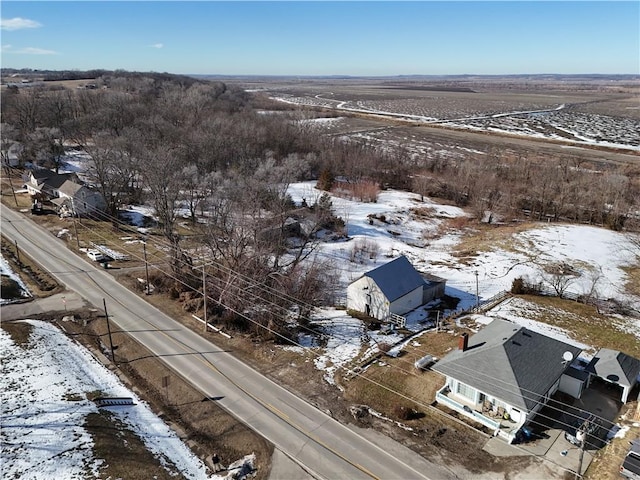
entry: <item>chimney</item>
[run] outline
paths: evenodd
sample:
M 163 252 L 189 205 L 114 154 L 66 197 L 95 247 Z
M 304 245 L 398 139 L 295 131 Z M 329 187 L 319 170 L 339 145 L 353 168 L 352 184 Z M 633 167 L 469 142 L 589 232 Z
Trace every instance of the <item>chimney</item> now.
M 463 332 L 459 338 L 459 349 L 463 352 L 467 350 L 468 346 L 468 334 Z

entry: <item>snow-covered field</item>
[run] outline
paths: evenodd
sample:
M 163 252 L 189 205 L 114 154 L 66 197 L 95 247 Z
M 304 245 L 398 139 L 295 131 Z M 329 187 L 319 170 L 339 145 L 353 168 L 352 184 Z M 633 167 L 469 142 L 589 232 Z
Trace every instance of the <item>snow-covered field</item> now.
M 565 103 L 550 104 L 545 102 L 538 104 L 530 103 L 502 105 L 498 102 L 490 103 L 475 111 L 468 109 L 473 100 L 458 104 L 450 98 L 446 99 L 445 108 L 430 99 L 346 100 L 340 101 L 320 95 L 294 95 L 276 91 L 271 98 L 286 103 L 303 106 L 329 108 L 344 112 L 365 113 L 400 119 L 421 124 L 440 124 L 451 128 L 505 133 L 540 138 L 569 141 L 578 144 L 587 144 L 636 151 L 640 151 L 640 121 L 630 118 L 624 118 L 573 111 L 568 111 Z
M 28 321 L 33 327 L 28 348 L 19 347 L 5 330 L 0 330 L 0 359 L 2 363 L 2 373 L 0 377 L 1 405 L 1 461 L 2 478 L 19 478 L 23 480 L 62 479 L 66 480 L 95 478 L 103 461 L 94 457 L 92 437 L 84 427 L 85 417 L 99 410 L 95 403 L 87 399 L 87 393 L 99 391 L 104 397 L 132 397 L 136 405 L 106 407 L 116 419 L 141 438 L 148 450 L 159 459 L 167 470 L 191 479 L 228 478 L 208 475 L 204 464 L 148 406 L 120 383 L 119 379 L 91 356 L 87 350 L 72 341 L 53 325 L 40 321 Z
M 318 247 L 319 256 L 336 260 L 342 286 L 341 290 L 346 292 L 346 286 L 366 272 L 381 265 L 402 254 L 407 256 L 418 270 L 435 274 L 447 279 L 447 294 L 461 298 L 461 309 L 474 305 L 477 271 L 480 300 L 487 299 L 505 290 L 509 290 L 514 279 L 523 276 L 535 281 L 541 279 L 544 266 L 560 262 L 570 265 L 581 274 L 568 288 L 569 292 L 580 294 L 588 293 L 595 281 L 599 298 L 614 298 L 631 302 L 640 308 L 640 298 L 631 298 L 625 292 L 624 285 L 628 277 L 622 268 L 637 262 L 633 245 L 626 234 L 592 226 L 539 223 L 538 227 L 515 234 L 495 245 L 491 251 L 479 252 L 471 259 L 466 258 L 464 262 L 453 255 L 452 249 L 459 242 L 461 234 L 457 231 L 438 233 L 445 220 L 465 215 L 464 211 L 457 207 L 437 204 L 426 198 L 422 203 L 419 195 L 393 190 L 381 191 L 376 203 L 367 203 L 331 196 L 334 212 L 346 221 L 349 241 L 324 242 Z M 315 181 L 292 184 L 289 191 L 294 201 L 300 203 L 304 197 L 308 204 L 313 204 L 323 192 L 315 189 Z M 377 254 L 372 258 L 359 256 L 360 262 L 349 261 L 354 247 L 366 242 L 377 245 Z M 428 209 L 431 213 L 429 218 L 416 213 L 416 209 Z
M 593 291 L 602 299 L 612 298 L 627 303 L 640 311 L 640 298 L 630 296 L 625 290 L 627 275 L 623 268 L 638 262 L 633 245 L 625 234 L 591 226 L 540 223 L 537 227 L 517 233 L 494 244 L 490 250 L 478 252 L 470 258 L 461 259 L 453 255 L 453 248 L 460 240 L 460 231 L 439 232 L 445 220 L 465 215 L 458 207 L 438 205 L 427 199 L 422 203 L 418 195 L 400 191 L 389 190 L 381 192 L 376 203 L 364 203 L 332 196 L 334 212 L 345 220 L 350 240 L 326 241 L 320 244 L 317 251 L 320 258 L 333 260 L 338 273 L 338 291 L 346 292 L 347 285 L 368 271 L 402 254 L 407 256 L 418 269 L 447 279 L 446 294 L 460 299 L 459 309 L 471 308 L 476 302 L 476 280 L 481 301 L 510 289 L 514 278 L 525 277 L 535 282 L 542 280 L 544 266 L 560 263 L 569 265 L 580 275 L 569 284 L 567 291 L 579 295 Z M 359 321 L 348 316 L 344 311 L 329 308 L 316 311 L 313 320 L 329 338 L 327 345 L 320 351 L 315 361 L 316 367 L 325 371 L 325 378 L 332 383 L 334 373 L 354 360 L 366 356 L 366 352 L 377 348 L 377 342 L 393 343 L 401 338 L 394 336 L 376 336 L 375 332 L 368 332 Z M 535 330 L 578 345 L 588 350 L 589 346 L 575 341 L 562 331 L 518 314 L 519 310 L 529 308 L 512 302 L 509 311 L 505 305 L 499 315 Z M 289 192 L 295 202 L 313 204 L 323 192 L 315 189 L 315 182 L 302 182 L 290 186 Z M 364 244 L 376 254 L 357 257 L 356 261 L 351 261 L 353 249 Z M 628 328 L 640 338 L 640 318 L 626 318 Z M 429 209 L 431 216 L 417 215 L 415 209 Z
M 453 253 L 463 234 L 459 230 L 447 228 L 447 221 L 466 215 L 457 207 L 441 205 L 407 192 L 388 190 L 380 192 L 375 204 L 331 196 L 334 213 L 345 221 L 348 239 L 321 241 L 316 252 L 319 258 L 333 261 L 337 272 L 337 291 L 345 292 L 339 303 L 346 303 L 346 286 L 366 272 L 404 254 L 419 270 L 437 275 L 447 280 L 446 294 L 460 299 L 458 309 L 465 309 L 476 304 L 476 285 L 481 301 L 510 288 L 514 278 L 525 277 L 538 282 L 546 265 L 560 263 L 568 265 L 578 274 L 566 291 L 577 294 L 595 292 L 600 299 L 614 298 L 640 310 L 640 299 L 625 292 L 627 276 L 624 268 L 638 262 L 637 252 L 627 235 L 605 229 L 580 225 L 541 224 L 496 241 L 488 249 L 460 258 Z M 83 427 L 84 418 L 99 408 L 86 398 L 88 392 L 101 391 L 104 396 L 132 397 L 137 405 L 130 407 L 109 407 L 115 417 L 141 438 L 152 453 L 160 458 L 170 471 L 179 471 L 188 478 L 208 478 L 204 465 L 151 410 L 87 352 L 48 323 L 31 321 L 34 327 L 29 350 L 15 345 L 9 335 L 0 330 L 0 359 L 3 365 L 0 387 L 2 393 L 2 472 L 8 478 L 86 478 L 89 471 L 93 476 L 100 467 L 100 460 L 93 458 L 91 437 Z M 333 385 L 335 372 L 379 350 L 380 343 L 392 344 L 403 340 L 399 334 L 383 335 L 379 332 L 367 330 L 360 321 L 346 315 L 344 310 L 327 307 L 315 310 L 312 321 L 326 336 L 326 343 L 320 348 L 312 337 L 300 338 L 301 347 L 284 347 L 295 349 L 312 348 L 315 354 L 314 364 Z M 591 347 L 572 338 L 561 329 L 536 321 L 532 305 L 514 298 L 483 316 L 475 316 L 477 323 L 487 323 L 494 317 L 506 318 L 529 328 L 582 347 L 588 358 Z M 291 184 L 288 192 L 296 203 L 314 204 L 322 194 L 312 181 Z M 628 329 L 640 339 L 640 318 L 625 318 Z M 421 329 L 424 312 L 418 311 L 409 315 L 411 328 Z M 131 209 L 131 217 L 152 216 L 147 208 Z M 16 278 L 4 261 L 0 261 L 3 272 Z

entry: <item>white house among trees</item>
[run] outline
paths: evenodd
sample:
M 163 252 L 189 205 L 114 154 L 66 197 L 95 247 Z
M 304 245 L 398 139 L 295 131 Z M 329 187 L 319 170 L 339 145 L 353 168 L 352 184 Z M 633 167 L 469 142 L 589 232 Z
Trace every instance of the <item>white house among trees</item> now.
M 366 273 L 360 278 L 349 285 L 347 291 L 347 309 L 364 313 L 380 320 L 388 320 L 391 314 L 401 315 L 413 310 L 434 299 L 444 296 L 445 280 L 432 276 L 425 277 L 417 271 L 405 256 L 401 256 L 392 261 Z
M 43 169 L 29 172 L 25 185 L 30 195 L 39 201 L 51 201 L 59 211 L 81 216 L 86 216 L 104 211 L 106 207 L 106 202 L 100 193 L 82 184 L 75 173 L 58 174 L 50 170 Z

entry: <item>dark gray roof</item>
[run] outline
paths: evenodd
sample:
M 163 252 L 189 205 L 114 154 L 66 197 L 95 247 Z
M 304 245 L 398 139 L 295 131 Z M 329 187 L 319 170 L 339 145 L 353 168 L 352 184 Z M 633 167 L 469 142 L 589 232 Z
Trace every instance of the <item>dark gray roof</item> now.
M 70 180 L 72 181 L 78 177 L 75 173 L 68 173 L 58 174 L 50 170 L 42 169 L 31 172 L 33 177 L 37 180 L 38 184 L 43 184 L 50 188 L 55 189 L 59 189 L 66 181 Z
M 563 353 L 570 352 L 574 358 L 581 352 L 579 348 L 524 328 L 505 320 L 496 319 L 469 339 L 468 347 L 464 352 L 458 349 L 450 353 L 432 368 L 443 374 L 454 378 L 487 394 L 502 400 L 511 405 L 528 411 L 532 409 L 564 372 L 570 362 L 563 361 Z
M 637 378 L 640 373 L 640 360 L 618 351 L 609 349 L 601 349 L 593 358 L 586 370 L 595 374 L 599 377 L 618 384 L 631 387 L 635 384 Z
M 383 293 L 390 303 L 409 293 L 419 287 L 424 285 L 425 281 L 405 256 L 401 256 L 391 261 L 364 274 L 373 280 Z

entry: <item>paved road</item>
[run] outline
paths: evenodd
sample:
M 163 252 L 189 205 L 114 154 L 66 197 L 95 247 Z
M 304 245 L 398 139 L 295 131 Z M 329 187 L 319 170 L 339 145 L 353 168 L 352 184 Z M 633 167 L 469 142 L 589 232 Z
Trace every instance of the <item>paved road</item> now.
M 67 250 L 64 243 L 39 227 L 27 217 L 2 206 L 0 214 L 2 219 L 2 234 L 19 244 L 33 259 L 53 274 L 59 281 L 97 307 L 101 307 L 105 297 L 110 316 L 120 329 L 126 331 L 209 397 L 223 397 L 219 404 L 270 441 L 279 449 L 302 464 L 319 479 L 427 479 L 429 475 L 439 479 L 456 478 L 449 470 L 426 461 L 416 454 L 396 443 L 389 448 L 379 446 L 279 386 L 232 356 L 164 314 L 119 284 L 107 273 Z

